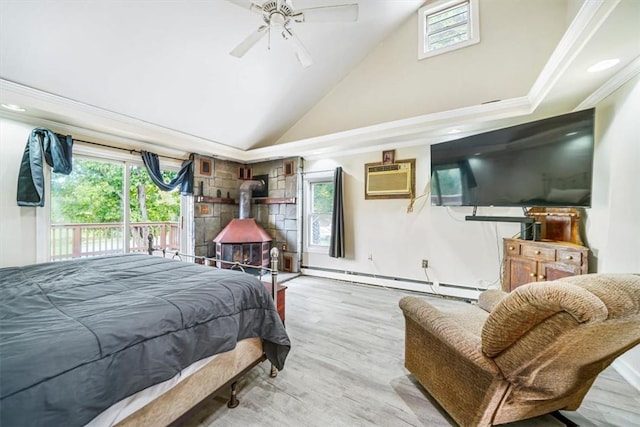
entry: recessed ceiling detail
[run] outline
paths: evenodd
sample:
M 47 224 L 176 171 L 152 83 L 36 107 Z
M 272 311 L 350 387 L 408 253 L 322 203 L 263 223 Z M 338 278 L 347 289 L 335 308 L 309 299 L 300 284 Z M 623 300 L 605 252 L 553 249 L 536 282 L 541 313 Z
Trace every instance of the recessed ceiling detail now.
M 586 70 L 591 73 L 603 71 L 613 67 L 619 63 L 621 61 L 617 58 L 613 59 L 609 59 L 601 61 L 598 62 L 593 65 Z
M 24 112 L 27 110 L 26 109 L 14 104 L 8 104 L 2 103 L 0 106 L 5 109 L 17 112 Z

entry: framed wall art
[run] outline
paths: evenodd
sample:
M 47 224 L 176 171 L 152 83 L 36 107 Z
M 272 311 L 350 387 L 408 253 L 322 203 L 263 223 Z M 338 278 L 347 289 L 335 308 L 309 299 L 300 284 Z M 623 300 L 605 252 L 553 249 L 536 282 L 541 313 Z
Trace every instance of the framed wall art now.
M 200 174 L 203 175 L 207 176 L 211 176 L 212 174 L 211 160 L 209 159 L 200 159 Z
M 393 164 L 395 161 L 395 150 L 385 150 L 387 151 L 383 151 L 382 159 L 382 163 L 385 164 Z
M 285 160 L 283 166 L 283 172 L 285 177 L 294 175 L 295 174 L 294 165 L 294 161 L 292 160 Z

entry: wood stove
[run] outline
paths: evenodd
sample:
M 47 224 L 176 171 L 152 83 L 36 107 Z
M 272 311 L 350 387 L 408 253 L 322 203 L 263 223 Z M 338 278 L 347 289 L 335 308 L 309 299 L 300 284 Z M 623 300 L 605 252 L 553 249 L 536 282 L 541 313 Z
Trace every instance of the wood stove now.
M 229 262 L 216 262 L 218 268 L 231 268 L 236 263 L 252 265 L 259 267 L 269 267 L 272 237 L 259 225 L 254 218 L 249 218 L 250 210 L 251 190 L 263 188 L 263 181 L 244 181 L 240 188 L 240 218 L 234 219 L 213 239 L 216 247 L 216 259 Z

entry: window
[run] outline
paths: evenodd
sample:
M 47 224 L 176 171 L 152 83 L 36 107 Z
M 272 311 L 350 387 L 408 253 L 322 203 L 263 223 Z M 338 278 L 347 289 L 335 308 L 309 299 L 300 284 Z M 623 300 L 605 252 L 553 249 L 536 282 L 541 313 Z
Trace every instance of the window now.
M 419 59 L 425 58 L 468 46 L 479 42 L 478 0 L 461 1 L 457 0 L 442 0 L 427 5 L 419 9 Z
M 51 243 L 50 252 L 51 260 L 56 260 L 124 252 L 124 228 L 123 201 L 124 163 L 105 162 L 74 157 L 72 173 L 68 175 L 51 174 Z
M 49 259 L 54 260 L 147 250 L 149 233 L 154 236 L 154 247 L 176 250 L 181 249 L 181 197 L 178 191 L 162 192 L 152 182 L 144 166 L 138 161 L 109 161 L 88 157 L 74 156 L 73 170 L 70 175 L 51 174 L 50 193 L 51 204 L 50 221 L 50 247 Z M 162 171 L 166 182 L 176 175 L 175 171 Z
M 333 199 L 334 187 L 331 178 L 318 178 L 306 180 L 306 219 L 305 227 L 306 231 L 306 249 L 322 251 L 328 250 L 331 237 L 332 219 Z

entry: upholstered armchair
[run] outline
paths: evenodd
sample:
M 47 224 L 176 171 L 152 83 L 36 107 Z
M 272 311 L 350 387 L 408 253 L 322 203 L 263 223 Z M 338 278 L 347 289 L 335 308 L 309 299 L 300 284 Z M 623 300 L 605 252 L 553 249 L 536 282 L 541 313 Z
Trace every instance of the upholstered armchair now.
M 591 274 L 523 285 L 509 294 L 496 290 L 482 292 L 477 304 L 464 304 L 452 309 L 438 309 L 422 298 L 411 296 L 404 298 L 399 302 L 406 321 L 405 366 L 427 391 L 460 426 L 491 426 L 533 417 L 561 409 L 576 410 L 599 373 L 617 357 L 640 342 L 640 276 L 628 274 Z

